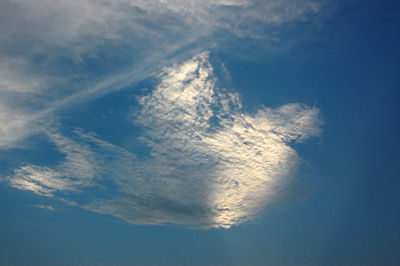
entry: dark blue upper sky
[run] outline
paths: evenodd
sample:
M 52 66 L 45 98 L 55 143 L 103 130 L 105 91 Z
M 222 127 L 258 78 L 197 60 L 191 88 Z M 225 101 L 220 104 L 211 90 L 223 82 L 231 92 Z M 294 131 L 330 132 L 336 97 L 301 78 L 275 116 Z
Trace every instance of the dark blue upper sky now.
M 0 265 L 17 265 L 161 265 L 397 265 L 400 261 L 400 215 L 399 176 L 400 68 L 398 3 L 371 1 L 248 1 L 172 2 L 126 3 L 117 0 L 114 5 L 87 0 L 78 5 L 59 1 L 51 5 L 40 1 L 36 4 L 5 1 L 0 16 L 0 54 L 0 185 Z

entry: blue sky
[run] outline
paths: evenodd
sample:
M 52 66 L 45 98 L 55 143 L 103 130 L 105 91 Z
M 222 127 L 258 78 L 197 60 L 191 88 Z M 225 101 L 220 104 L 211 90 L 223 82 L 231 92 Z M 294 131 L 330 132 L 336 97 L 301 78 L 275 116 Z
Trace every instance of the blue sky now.
M 399 65 L 398 4 L 373 1 L 263 1 L 241 0 L 197 1 L 13 1 L 1 2 L 0 29 L 0 264 L 86 265 L 179 264 L 244 265 L 312 265 L 331 264 L 394 265 L 399 263 L 399 155 Z

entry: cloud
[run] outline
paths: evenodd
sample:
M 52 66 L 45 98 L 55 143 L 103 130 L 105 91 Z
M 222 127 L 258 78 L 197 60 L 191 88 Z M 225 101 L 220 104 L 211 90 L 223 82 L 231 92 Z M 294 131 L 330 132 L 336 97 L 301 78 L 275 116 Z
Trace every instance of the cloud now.
M 54 208 L 52 206 L 48 205 L 35 205 L 35 207 L 46 210 L 53 211 L 54 211 Z
M 280 42 L 280 47 L 284 46 L 279 35 L 287 28 L 299 21 L 304 21 L 320 13 L 324 4 L 320 1 L 304 0 L 300 1 L 286 0 L 259 1 L 253 0 L 223 0 L 205 1 L 153 0 L 146 1 L 108 0 L 56 1 L 42 0 L 4 0 L 0 12 L 0 89 L 0 148 L 5 149 L 24 146 L 22 142 L 26 137 L 42 131 L 43 123 L 59 116 L 59 111 L 106 94 L 125 88 L 150 76 L 164 67 L 183 58 L 188 58 L 207 48 L 221 46 L 225 49 L 238 38 L 245 38 L 269 43 Z
M 55 192 L 60 191 L 73 191 L 77 192 L 86 187 L 90 187 L 95 185 L 92 180 L 96 173 L 98 173 L 96 161 L 93 157 L 97 156 L 81 143 L 78 143 L 55 132 L 47 132 L 48 137 L 57 147 L 58 151 L 65 155 L 64 161 L 54 169 L 30 164 L 27 164 L 15 170 L 14 171 L 14 176 L 7 178 L 11 186 L 18 189 L 31 191 L 42 196 L 53 197 Z
M 164 68 L 158 76 L 159 83 L 152 92 L 139 98 L 139 110 L 130 115 L 133 124 L 141 128 L 142 133 L 139 139 L 149 147 L 149 153 L 140 156 L 78 129 L 71 137 L 62 136 L 56 129 L 45 132 L 65 158 L 55 168 L 33 165 L 25 165 L 17 169 L 7 179 L 10 185 L 18 189 L 29 190 L 44 196 L 52 196 L 71 202 L 92 211 L 114 215 L 134 224 L 156 224 L 173 223 L 207 227 L 226 228 L 256 219 L 271 202 L 278 196 L 278 192 L 288 181 L 300 159 L 291 145 L 320 134 L 319 109 L 299 104 L 288 104 L 275 109 L 263 107 L 253 113 L 243 111 L 240 96 L 230 90 L 217 87 L 213 68 L 208 59 L 210 54 L 204 52 L 182 63 Z M 80 199 L 79 194 L 84 195 L 84 200 Z

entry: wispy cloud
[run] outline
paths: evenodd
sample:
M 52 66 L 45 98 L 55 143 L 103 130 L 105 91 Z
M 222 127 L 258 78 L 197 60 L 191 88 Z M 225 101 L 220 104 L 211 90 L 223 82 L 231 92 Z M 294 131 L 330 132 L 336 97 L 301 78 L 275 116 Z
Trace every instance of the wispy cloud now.
M 58 151 L 65 155 L 64 161 L 54 169 L 30 164 L 27 164 L 15 170 L 14 175 L 8 178 L 10 185 L 18 189 L 31 191 L 39 195 L 53 197 L 55 192 L 62 191 L 73 191 L 78 192 L 87 187 L 95 186 L 92 180 L 95 175 L 100 172 L 95 168 L 98 168 L 95 158 L 96 154 L 91 151 L 82 143 L 78 143 L 57 133 L 47 132 L 50 139 L 57 147 Z
M 48 121 L 59 110 L 126 87 L 151 75 L 174 61 L 179 54 L 181 58 L 189 58 L 200 50 L 224 44 L 225 50 L 228 43 L 237 38 L 246 38 L 268 43 L 279 42 L 280 47 L 284 46 L 279 37 L 286 27 L 298 21 L 303 21 L 319 13 L 322 6 L 321 1 L 305 0 L 300 1 L 284 0 L 261 1 L 253 0 L 235 0 L 189 1 L 171 0 L 129 1 L 125 0 L 109 1 L 84 0 L 80 1 L 46 0 L 34 1 L 4 0 L 0 12 L 0 85 L 0 148 L 10 148 L 22 145 L 21 141 L 31 134 L 41 131 L 43 121 Z
M 173 223 L 211 227 L 227 228 L 256 218 L 268 204 L 274 200 L 280 187 L 287 182 L 299 159 L 291 144 L 319 135 L 318 109 L 298 104 L 288 104 L 276 109 L 262 108 L 251 114 L 243 112 L 240 96 L 227 89 L 217 87 L 213 68 L 208 59 L 208 53 L 202 53 L 183 63 L 164 68 L 158 76 L 159 84 L 151 93 L 139 99 L 140 110 L 131 115 L 132 122 L 142 128 L 141 140 L 151 149 L 148 155 L 140 157 L 122 148 L 80 131 L 76 131 L 73 138 L 64 137 L 55 130 L 47 130 L 48 137 L 66 157 L 55 169 L 27 164 L 16 170 L 7 180 L 14 187 L 35 192 L 40 195 L 57 197 L 63 200 L 71 200 L 86 209 L 119 217 L 136 224 L 154 224 Z M 84 193 L 86 200 L 81 202 L 74 197 L 74 193 Z
M 52 206 L 48 205 L 35 205 L 35 207 L 46 210 L 53 211 L 54 211 L 54 208 Z

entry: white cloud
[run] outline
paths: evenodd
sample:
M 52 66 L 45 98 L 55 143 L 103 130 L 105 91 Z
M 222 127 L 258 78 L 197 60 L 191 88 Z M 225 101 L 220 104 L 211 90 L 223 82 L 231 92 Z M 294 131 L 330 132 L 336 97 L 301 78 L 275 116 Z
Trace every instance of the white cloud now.
M 208 53 L 202 53 L 183 63 L 165 68 L 159 76 L 160 82 L 152 92 L 139 100 L 141 110 L 134 117 L 134 123 L 142 128 L 141 140 L 149 146 L 150 154 L 141 157 L 89 134 L 77 131 L 72 138 L 67 138 L 54 131 L 47 131 L 49 138 L 66 157 L 55 169 L 31 165 L 23 166 L 7 179 L 11 185 L 19 189 L 30 190 L 40 195 L 59 197 L 63 200 L 77 202 L 73 193 L 84 193 L 90 202 L 78 202 L 80 206 L 93 211 L 110 214 L 137 224 L 152 224 L 173 223 L 227 228 L 256 218 L 277 195 L 279 188 L 285 184 L 298 162 L 298 156 L 290 144 L 319 134 L 318 109 L 298 104 L 288 104 L 276 109 L 262 108 L 253 114 L 244 113 L 239 95 L 217 87 L 212 65 L 208 62 Z
M 212 67 L 207 60 L 206 52 L 180 65 L 174 66 L 165 70 L 160 83 L 152 94 L 141 99 L 143 109 L 136 122 L 145 127 L 146 142 L 152 147 L 152 155 L 166 179 L 180 180 L 183 188 L 189 188 L 187 196 L 195 201 L 208 200 L 202 206 L 212 213 L 209 223 L 217 227 L 229 227 L 234 224 L 253 219 L 274 197 L 275 188 L 284 183 L 297 163 L 297 154 L 288 144 L 294 140 L 300 141 L 319 134 L 318 109 L 296 104 L 288 104 L 275 110 L 267 108 L 261 109 L 253 116 L 242 112 L 239 96 L 215 87 L 215 80 Z M 197 191 L 199 198 L 196 198 L 193 188 Z M 185 196 L 179 201 L 186 202 Z M 200 181 L 200 186 L 194 185 Z
M 77 1 L 51 0 L 4 0 L 0 10 L 0 145 L 1 150 L 23 146 L 23 140 L 35 133 L 44 133 L 65 157 L 55 168 L 26 163 L 5 179 L 15 188 L 75 203 L 74 193 L 87 194 L 91 202 L 78 204 L 88 209 L 114 215 L 134 223 L 167 223 L 200 224 L 210 227 L 228 227 L 253 219 L 275 197 L 276 187 L 284 183 L 297 163 L 297 155 L 288 143 L 300 141 L 319 134 L 318 109 L 290 103 L 277 109 L 262 108 L 252 115 L 242 111 L 240 97 L 226 89 L 216 88 L 216 80 L 206 52 L 182 63 L 167 67 L 210 47 L 224 45 L 237 38 L 245 38 L 267 43 L 280 42 L 280 32 L 297 22 L 305 20 L 321 11 L 321 1 L 305 0 L 300 1 L 288 0 L 202 0 L 189 1 L 177 0 L 83 0 Z M 152 149 L 147 159 L 140 159 L 134 154 L 90 135 L 77 131 L 71 139 L 60 134 L 55 123 L 60 110 L 127 87 L 161 70 L 160 83 L 154 91 L 140 100 L 141 110 L 134 122 L 144 130 L 141 140 Z M 94 190 L 102 191 L 99 197 Z
M 50 0 L 4 0 L 0 12 L 0 101 L 0 148 L 10 148 L 22 145 L 21 140 L 30 135 L 41 131 L 41 123 L 56 115 L 58 110 L 126 87 L 151 75 L 156 71 L 172 62 L 176 56 L 189 57 L 198 51 L 232 40 L 232 36 L 249 38 L 271 42 L 280 42 L 279 33 L 287 24 L 306 19 L 318 13 L 321 8 L 321 1 L 304 0 L 300 1 L 286 0 L 259 1 L 253 0 L 225 0 L 203 1 L 161 0 L 137 1 L 119 0 L 84 0 L 78 1 Z M 91 69 L 95 64 L 96 70 Z

